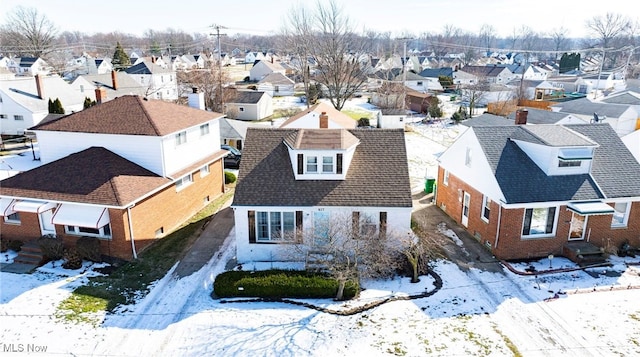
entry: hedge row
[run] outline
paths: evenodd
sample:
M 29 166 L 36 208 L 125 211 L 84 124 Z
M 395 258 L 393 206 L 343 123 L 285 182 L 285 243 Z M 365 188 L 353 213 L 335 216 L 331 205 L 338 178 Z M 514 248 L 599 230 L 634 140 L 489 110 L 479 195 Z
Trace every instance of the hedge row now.
M 338 287 L 338 281 L 322 273 L 290 270 L 267 270 L 263 271 L 230 271 L 222 273 L 216 277 L 214 284 L 214 294 L 219 298 L 238 297 L 283 298 L 335 298 Z M 344 299 L 351 299 L 358 293 L 359 287 L 356 282 L 348 282 L 345 287 L 344 294 Z

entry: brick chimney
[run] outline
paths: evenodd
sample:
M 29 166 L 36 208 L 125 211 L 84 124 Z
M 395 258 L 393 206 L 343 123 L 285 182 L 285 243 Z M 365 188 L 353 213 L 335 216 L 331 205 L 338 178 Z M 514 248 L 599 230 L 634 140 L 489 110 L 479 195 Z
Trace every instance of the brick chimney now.
M 188 103 L 189 107 L 196 108 L 196 109 L 205 110 L 205 108 L 204 93 L 199 92 L 198 88 L 194 87 L 192 89 L 192 93 L 188 93 Z
M 102 87 L 99 87 L 95 89 L 95 91 L 96 103 L 99 104 L 103 103 L 107 98 L 106 89 Z
M 528 110 L 523 108 L 524 109 L 518 109 L 515 114 L 515 124 L 518 125 L 523 125 L 527 124 L 527 122 Z
M 327 112 L 322 112 L 319 118 L 319 127 L 322 129 L 327 129 L 328 127 L 328 115 L 325 113 Z
M 35 79 L 37 94 L 40 99 L 44 99 L 43 80 L 40 74 L 36 74 L 35 77 Z
M 112 88 L 116 91 L 118 87 L 117 84 L 117 80 L 116 71 L 114 70 L 111 71 Z

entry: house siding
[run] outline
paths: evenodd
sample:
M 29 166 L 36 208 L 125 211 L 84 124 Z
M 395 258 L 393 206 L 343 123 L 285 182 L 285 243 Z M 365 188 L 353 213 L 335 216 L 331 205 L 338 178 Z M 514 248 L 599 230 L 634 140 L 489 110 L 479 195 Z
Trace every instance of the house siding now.
M 238 263 L 244 263 L 254 261 L 304 261 L 304 257 L 300 255 L 300 250 L 295 248 L 292 243 L 267 243 L 263 242 L 257 243 L 250 242 L 248 211 L 302 211 L 302 228 L 305 232 L 313 227 L 313 213 L 322 210 L 336 214 L 342 214 L 354 212 L 387 212 L 387 236 L 392 237 L 398 234 L 403 235 L 410 230 L 411 208 L 351 207 L 235 207 L 234 211 L 235 219 L 236 244 L 237 248 L 236 254 Z

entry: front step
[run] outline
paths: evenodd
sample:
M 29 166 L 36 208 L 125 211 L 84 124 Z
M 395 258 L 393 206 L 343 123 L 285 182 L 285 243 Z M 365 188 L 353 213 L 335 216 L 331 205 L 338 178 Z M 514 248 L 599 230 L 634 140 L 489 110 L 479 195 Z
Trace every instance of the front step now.
M 29 264 L 40 266 L 46 262 L 46 258 L 43 253 L 40 247 L 36 241 L 29 241 L 24 244 L 18 254 L 14 259 L 14 263 Z

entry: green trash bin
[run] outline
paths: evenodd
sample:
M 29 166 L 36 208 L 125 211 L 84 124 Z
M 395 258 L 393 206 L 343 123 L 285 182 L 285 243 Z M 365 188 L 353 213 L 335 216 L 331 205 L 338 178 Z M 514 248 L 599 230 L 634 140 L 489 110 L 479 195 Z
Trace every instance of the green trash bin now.
M 435 178 L 429 177 L 427 177 L 425 183 L 425 193 L 430 194 L 428 193 L 433 193 L 434 186 L 435 182 Z

